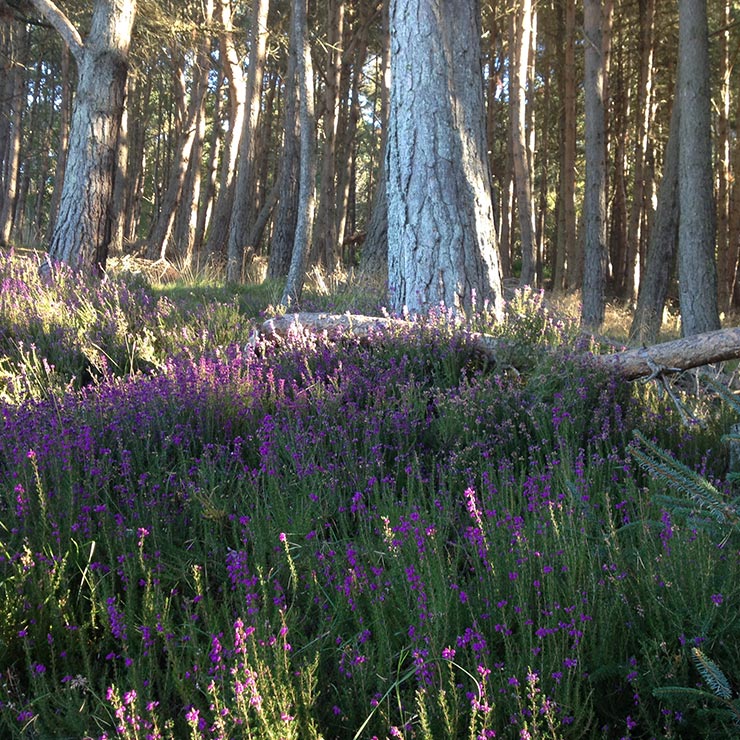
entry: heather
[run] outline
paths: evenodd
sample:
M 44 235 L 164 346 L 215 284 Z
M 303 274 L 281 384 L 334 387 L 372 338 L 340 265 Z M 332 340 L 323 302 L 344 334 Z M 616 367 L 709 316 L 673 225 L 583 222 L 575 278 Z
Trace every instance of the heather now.
M 8 257 L 3 263 L 0 303 L 0 726 L 3 736 L 29 738 L 622 738 L 735 736 L 739 590 L 737 521 L 718 521 L 634 458 L 635 432 L 716 489 L 734 509 L 725 441 L 735 412 L 707 391 L 683 397 L 694 417 L 689 424 L 652 385 L 629 384 L 594 369 L 575 327 L 551 315 L 539 294 L 519 293 L 510 303 L 506 324 L 493 326 L 484 308 L 464 322 L 441 310 L 414 326 L 362 340 L 301 333 L 271 344 L 252 335 L 260 319 L 259 291 L 200 301 L 124 276 L 93 286 L 66 272 L 43 282 L 32 265 Z M 480 328 L 500 336 L 502 351 L 496 363 L 480 355 L 466 337 Z M 712 680 L 727 676 L 731 696 L 723 698 Z

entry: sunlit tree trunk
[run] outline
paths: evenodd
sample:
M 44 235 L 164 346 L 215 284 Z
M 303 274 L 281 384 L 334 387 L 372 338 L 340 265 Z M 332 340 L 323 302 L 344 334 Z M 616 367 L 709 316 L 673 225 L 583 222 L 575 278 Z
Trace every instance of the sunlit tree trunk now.
M 230 0 L 220 0 L 220 16 L 223 29 L 220 36 L 219 47 L 228 86 L 229 116 L 228 130 L 223 139 L 223 149 L 219 178 L 219 190 L 214 207 L 213 216 L 205 247 L 205 251 L 208 260 L 225 259 L 228 240 L 230 222 L 234 204 L 234 192 L 237 160 L 240 142 L 244 126 L 246 101 L 246 82 L 237 50 L 234 43 Z
M 234 195 L 233 209 L 230 222 L 227 250 L 227 279 L 231 281 L 240 281 L 246 238 L 255 215 L 252 201 L 254 194 L 256 178 L 256 134 L 259 117 L 268 30 L 267 19 L 271 0 L 254 0 L 252 6 L 250 36 L 250 55 L 247 79 L 245 118 L 240 141 Z
M 583 298 L 581 321 L 583 326 L 592 329 L 599 329 L 603 322 L 605 309 L 606 247 L 606 167 L 604 93 L 604 74 L 605 62 L 602 41 L 602 15 L 601 0 L 584 0 L 585 73 L 584 88 L 585 112 L 585 145 L 586 167 L 584 203 L 584 259 Z
M 713 194 L 711 123 L 711 100 L 707 14 L 707 0 L 679 0 L 679 65 L 678 99 L 681 107 L 679 133 L 679 293 L 683 335 L 688 336 L 720 328 L 717 298 L 717 278 L 715 258 L 715 216 Z
M 480 45 L 480 5 L 473 0 L 392 0 L 390 8 L 391 58 L 391 88 L 387 174 L 390 304 L 395 311 L 425 312 L 442 302 L 451 309 L 470 310 L 476 302 L 489 301 L 494 312 L 501 316 L 502 306 L 501 274 L 495 234 L 486 144 Z
M 296 70 L 300 99 L 300 151 L 299 196 L 295 234 L 290 266 L 286 283 L 280 303 L 287 306 L 295 305 L 300 299 L 305 278 L 306 265 L 312 236 L 315 206 L 316 155 L 313 69 L 310 44 L 308 38 L 306 0 L 293 0 L 292 36 L 296 52 Z
M 135 0 L 95 0 L 89 35 L 84 42 L 67 17 L 49 0 L 32 0 L 33 5 L 64 38 L 77 62 L 78 84 L 71 124 L 68 159 L 58 215 L 50 241 L 49 258 L 51 262 L 65 262 L 77 269 L 100 272 L 105 268 L 111 232 L 111 211 L 118 139 L 128 67 L 128 54 L 136 6 Z
M 149 256 L 153 259 L 163 260 L 177 256 L 178 252 L 172 240 L 174 225 L 180 203 L 192 152 L 196 141 L 198 114 L 205 89 L 202 85 L 199 89 L 191 88 L 190 104 L 186 106 L 187 88 L 184 57 L 175 73 L 175 86 L 179 123 L 175 128 L 176 133 L 174 138 L 178 141 L 170 167 L 169 175 L 157 216 L 152 228 L 148 248 Z

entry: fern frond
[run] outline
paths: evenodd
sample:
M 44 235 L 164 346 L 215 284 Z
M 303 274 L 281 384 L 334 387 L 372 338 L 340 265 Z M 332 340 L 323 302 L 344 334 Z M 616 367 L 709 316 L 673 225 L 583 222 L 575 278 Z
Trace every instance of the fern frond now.
M 692 651 L 692 656 L 699 672 L 703 679 L 706 683 L 718 697 L 729 700 L 732 696 L 732 690 L 727 679 L 721 669 L 698 648 L 693 646 Z
M 665 686 L 654 688 L 651 693 L 658 699 L 679 699 L 711 700 L 719 701 L 721 699 L 715 695 L 704 690 L 690 687 L 680 686 Z
M 722 493 L 707 480 L 684 464 L 673 458 L 666 452 L 648 440 L 638 429 L 632 433 L 642 446 L 631 446 L 630 453 L 642 468 L 655 478 L 664 482 L 670 487 L 681 491 L 702 508 L 706 509 L 720 524 L 740 525 L 740 509 L 725 500 Z

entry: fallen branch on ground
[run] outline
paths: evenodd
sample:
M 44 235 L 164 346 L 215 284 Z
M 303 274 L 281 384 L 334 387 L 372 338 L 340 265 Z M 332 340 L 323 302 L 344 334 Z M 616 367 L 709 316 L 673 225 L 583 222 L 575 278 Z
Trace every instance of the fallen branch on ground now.
M 729 360 L 740 359 L 740 327 L 723 329 L 641 348 L 635 348 L 602 355 L 593 355 L 592 359 L 597 365 L 613 371 L 628 380 L 653 377 Z M 297 328 L 307 329 L 316 332 L 350 333 L 356 336 L 367 337 L 373 333 L 396 328 L 410 328 L 414 322 L 401 319 L 348 314 L 339 315 L 322 313 L 308 313 L 302 312 L 269 319 L 262 325 L 261 334 L 267 338 L 284 337 Z M 501 342 L 495 337 L 481 333 L 472 333 L 466 338 L 479 350 L 495 362 L 497 346 Z

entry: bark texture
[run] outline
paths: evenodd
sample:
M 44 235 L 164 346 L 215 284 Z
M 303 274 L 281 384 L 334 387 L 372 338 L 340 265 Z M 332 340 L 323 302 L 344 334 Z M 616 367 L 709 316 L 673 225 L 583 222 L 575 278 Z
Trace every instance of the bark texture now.
M 582 323 L 587 328 L 598 329 L 604 321 L 606 264 L 607 251 L 606 238 L 606 160 L 604 92 L 605 63 L 602 42 L 602 13 L 600 0 L 584 0 L 585 65 L 584 97 L 585 103 L 585 134 L 586 178 L 584 198 L 584 259 Z
M 74 268 L 101 272 L 105 268 L 111 232 L 111 211 L 118 139 L 128 68 L 128 53 L 136 5 L 135 0 L 97 0 L 94 6 L 89 36 L 83 44 L 78 32 L 56 6 L 47 0 L 33 0 L 34 5 L 64 38 L 77 61 L 78 83 L 71 124 L 68 158 L 58 214 L 49 248 L 50 262 L 65 262 Z
M 280 303 L 287 306 L 299 302 L 304 282 L 307 258 L 311 244 L 315 204 L 315 184 L 316 170 L 313 68 L 310 45 L 308 39 L 306 0 L 294 0 L 292 28 L 297 62 L 297 75 L 300 91 L 300 160 L 299 197 L 294 241 L 290 266 L 286 283 Z
M 674 102 L 671 118 L 669 138 L 664 157 L 662 180 L 658 194 L 658 202 L 652 226 L 647 254 L 644 274 L 640 283 L 637 303 L 630 333 L 631 338 L 642 343 L 652 343 L 657 340 L 662 323 L 663 312 L 670 282 L 675 266 L 677 249 L 679 209 L 678 194 L 678 166 L 680 106 Z
M 718 329 L 720 325 L 718 307 L 715 250 L 715 216 L 713 198 L 713 188 L 710 67 L 706 0 L 679 0 L 679 67 L 678 98 L 681 109 L 679 129 L 679 197 L 680 205 L 679 228 L 679 293 L 683 334 L 689 335 Z
M 246 242 L 245 239 L 250 227 L 250 222 L 253 217 L 252 202 L 256 179 L 255 165 L 256 155 L 256 134 L 259 117 L 267 39 L 267 19 L 271 0 L 255 0 L 252 9 L 252 27 L 250 37 L 250 58 L 247 76 L 246 112 L 240 145 L 234 196 L 233 211 L 231 215 L 227 249 L 227 279 L 233 281 L 240 280 Z
M 488 300 L 499 314 L 502 309 L 501 274 L 495 236 L 486 145 L 480 48 L 480 7 L 474 0 L 392 0 L 390 7 L 391 62 L 391 92 L 388 134 L 387 185 L 390 306 L 397 311 L 424 312 L 440 302 L 451 308 L 468 310 L 474 302 Z

